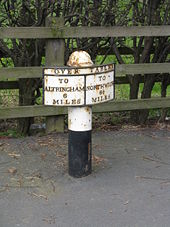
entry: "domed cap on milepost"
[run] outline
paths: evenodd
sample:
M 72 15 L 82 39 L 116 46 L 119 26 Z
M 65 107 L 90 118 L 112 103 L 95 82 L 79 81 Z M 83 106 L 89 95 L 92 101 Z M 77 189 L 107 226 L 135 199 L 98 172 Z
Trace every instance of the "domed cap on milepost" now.
M 83 51 L 76 51 L 71 54 L 67 63 L 68 66 L 83 67 L 89 66 L 93 65 L 93 63 L 90 56 L 87 52 Z

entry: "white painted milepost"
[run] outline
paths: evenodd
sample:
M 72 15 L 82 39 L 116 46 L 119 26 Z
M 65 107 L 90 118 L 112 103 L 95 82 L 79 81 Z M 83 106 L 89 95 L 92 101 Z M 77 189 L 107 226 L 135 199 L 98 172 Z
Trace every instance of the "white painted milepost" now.
M 69 135 L 68 150 L 69 174 L 74 177 L 79 177 L 86 176 L 90 174 L 92 170 L 92 145 L 91 141 L 92 123 L 92 107 L 88 106 L 89 107 L 86 106 L 82 107 L 69 107 L 68 110 L 68 127 Z M 93 65 L 93 63 L 88 53 L 84 51 L 76 51 L 71 54 L 68 62 L 67 65 L 73 67 L 73 66 L 78 67 L 88 67 Z M 86 68 L 86 69 L 81 72 L 83 73 L 90 73 L 90 68 Z M 84 99 L 86 103 L 86 93 Z M 84 86 L 86 85 L 86 81 L 84 81 Z
M 74 177 L 79 177 L 86 176 L 92 172 L 92 165 L 91 161 L 92 155 L 92 143 L 91 139 L 92 125 L 92 105 L 106 102 L 114 98 L 114 86 L 115 68 L 114 64 L 94 66 L 92 61 L 88 53 L 84 51 L 76 51 L 69 56 L 68 66 L 63 67 L 47 68 L 44 69 L 44 105 L 63 106 L 68 106 L 68 131 L 69 139 L 68 150 L 69 174 Z

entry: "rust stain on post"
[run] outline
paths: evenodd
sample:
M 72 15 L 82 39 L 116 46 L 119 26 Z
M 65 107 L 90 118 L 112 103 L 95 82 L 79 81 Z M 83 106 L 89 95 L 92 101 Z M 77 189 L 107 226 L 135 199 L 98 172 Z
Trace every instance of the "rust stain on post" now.
M 83 51 L 76 51 L 71 54 L 67 63 L 68 66 L 71 66 L 80 67 L 93 65 L 93 63 L 90 56 L 87 52 Z

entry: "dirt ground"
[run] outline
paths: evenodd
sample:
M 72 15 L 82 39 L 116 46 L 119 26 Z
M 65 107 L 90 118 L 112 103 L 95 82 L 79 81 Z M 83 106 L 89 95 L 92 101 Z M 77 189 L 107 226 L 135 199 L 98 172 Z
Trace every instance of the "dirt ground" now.
M 17 138 L 0 137 L 0 227 L 35 227 L 58 226 L 113 226 L 120 227 L 169 226 L 170 220 L 170 127 L 163 125 L 159 125 L 159 127 L 144 128 L 136 127 L 122 127 L 121 130 L 93 132 L 93 173 L 87 177 L 77 179 L 73 178 L 68 175 L 67 158 L 67 149 L 68 137 L 67 133 L 21 138 Z

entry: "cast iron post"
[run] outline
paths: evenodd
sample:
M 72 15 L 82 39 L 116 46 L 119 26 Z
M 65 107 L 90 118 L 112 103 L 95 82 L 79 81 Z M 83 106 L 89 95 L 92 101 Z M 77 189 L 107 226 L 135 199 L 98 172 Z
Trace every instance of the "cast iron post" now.
M 70 175 L 74 177 L 81 177 L 86 176 L 90 174 L 92 170 L 92 145 L 91 141 L 92 127 L 92 107 L 90 106 L 86 106 L 82 107 L 68 107 L 68 133 L 69 135 L 68 140 L 69 138 L 68 147 L 68 155 L 69 175 Z M 87 52 L 83 51 L 75 51 L 75 52 L 71 54 L 68 62 L 68 66 L 82 67 L 91 66 L 94 64 L 91 60 L 90 56 Z M 87 74 L 87 70 L 86 68 L 86 72 Z

